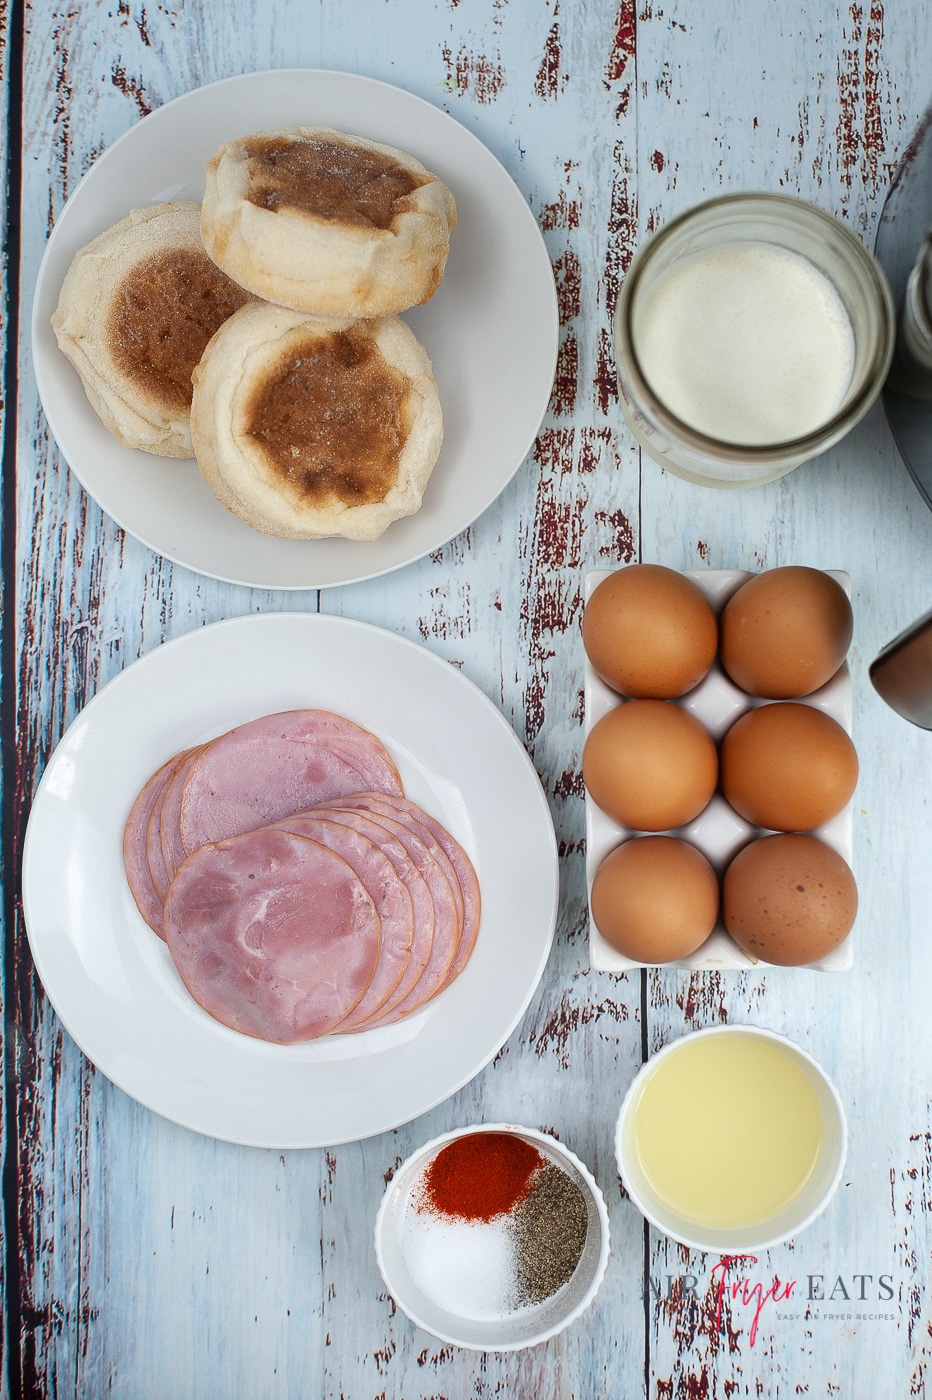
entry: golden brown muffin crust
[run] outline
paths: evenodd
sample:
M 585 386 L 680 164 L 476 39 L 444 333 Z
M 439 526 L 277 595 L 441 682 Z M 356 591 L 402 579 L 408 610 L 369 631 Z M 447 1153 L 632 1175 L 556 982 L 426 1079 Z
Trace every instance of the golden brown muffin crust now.
M 268 210 L 296 209 L 327 220 L 360 227 L 388 229 L 399 211 L 399 202 L 425 182 L 390 157 L 376 151 L 316 137 L 297 139 L 277 136 L 248 138 L 241 143 L 248 156 L 249 202 Z
M 315 337 L 289 347 L 289 352 L 257 387 L 246 413 L 249 435 L 261 443 L 269 465 L 304 502 L 317 504 L 336 499 L 352 507 L 382 500 L 398 478 L 399 460 L 410 427 L 404 408 L 408 387 L 402 375 L 385 361 L 375 344 L 352 328 L 323 338 Z
M 173 247 L 134 266 L 117 290 L 107 329 L 114 362 L 129 379 L 172 409 L 190 408 L 193 389 L 191 376 L 213 334 L 237 310 L 250 300 L 250 294 L 234 283 L 200 250 Z

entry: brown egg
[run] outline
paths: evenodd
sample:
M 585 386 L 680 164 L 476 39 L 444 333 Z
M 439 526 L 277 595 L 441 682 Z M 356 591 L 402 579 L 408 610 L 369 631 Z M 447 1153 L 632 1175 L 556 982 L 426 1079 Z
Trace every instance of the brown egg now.
M 599 867 L 592 885 L 590 900 L 593 920 L 601 935 L 615 949 L 635 961 L 661 964 L 687 956 L 703 944 L 715 925 L 719 907 L 719 885 L 714 870 L 703 854 L 689 843 L 669 836 L 647 836 L 628 841 L 611 852 Z
M 808 831 L 823 824 L 842 810 L 853 794 L 859 772 L 855 747 L 842 727 L 822 711 L 805 704 L 788 702 L 764 705 L 743 715 L 724 736 L 720 756 L 722 788 L 727 801 L 740 815 L 757 826 L 778 831 Z
M 708 803 L 717 785 L 718 755 L 710 735 L 693 716 L 670 702 L 655 700 L 631 700 L 611 710 L 599 720 L 588 736 L 583 753 L 583 778 L 592 800 L 617 822 L 632 829 L 656 832 L 677 828 L 697 816 Z
M 582 627 L 585 651 L 597 675 L 625 697 L 673 699 L 694 688 L 704 678 L 715 658 L 718 634 L 716 618 L 704 593 L 694 582 L 673 570 L 659 565 L 642 564 L 620 569 L 598 584 L 586 607 Z
M 758 839 L 738 853 L 727 870 L 723 884 L 723 911 L 726 928 L 737 944 L 751 956 L 777 965 L 795 966 L 815 962 L 836 948 L 851 930 L 857 911 L 857 890 L 852 872 L 841 856 L 819 839 L 805 834 L 775 834 Z
M 727 603 L 720 621 L 720 659 L 728 675 L 749 694 L 774 699 L 794 698 L 810 694 L 831 679 L 844 661 L 852 636 L 852 610 L 842 587 L 825 572 L 805 567 L 783 567 L 761 573 L 744 584 Z

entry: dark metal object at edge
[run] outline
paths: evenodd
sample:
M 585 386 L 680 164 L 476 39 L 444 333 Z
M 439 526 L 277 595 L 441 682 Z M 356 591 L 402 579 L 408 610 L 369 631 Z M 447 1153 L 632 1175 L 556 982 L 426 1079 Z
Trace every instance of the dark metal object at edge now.
M 897 308 L 901 306 L 909 276 L 932 220 L 932 108 L 931 104 L 926 110 L 897 169 L 883 209 L 875 243 L 875 254 L 887 275 Z M 914 398 L 891 388 L 889 381 L 881 396 L 888 423 L 901 456 L 927 506 L 932 510 L 932 401 Z

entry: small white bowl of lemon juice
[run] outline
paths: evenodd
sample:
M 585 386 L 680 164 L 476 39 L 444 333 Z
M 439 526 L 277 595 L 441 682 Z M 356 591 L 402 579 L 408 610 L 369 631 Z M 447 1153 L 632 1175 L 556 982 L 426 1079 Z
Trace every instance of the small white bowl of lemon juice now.
M 800 1233 L 826 1208 L 840 1181 L 847 1149 L 846 1116 L 836 1088 L 821 1066 L 802 1048 L 771 1030 L 732 1024 L 701 1030 L 673 1041 L 642 1065 L 623 1102 L 616 1131 L 616 1154 L 620 1176 L 631 1199 L 644 1216 L 664 1234 L 692 1248 L 725 1254 L 764 1250 Z

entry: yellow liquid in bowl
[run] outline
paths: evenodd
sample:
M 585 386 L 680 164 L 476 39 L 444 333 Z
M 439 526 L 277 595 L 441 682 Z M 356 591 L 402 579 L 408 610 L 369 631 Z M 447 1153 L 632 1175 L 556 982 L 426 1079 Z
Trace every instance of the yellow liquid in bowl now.
M 650 1187 L 665 1205 L 687 1220 L 706 1227 L 737 1228 L 756 1225 L 776 1215 L 801 1193 L 816 1167 L 823 1141 L 824 1120 L 817 1092 L 801 1065 L 778 1044 L 749 1035 L 717 1034 L 697 1038 L 665 1056 L 647 1078 L 634 1110 L 633 1141 L 637 1162 Z

